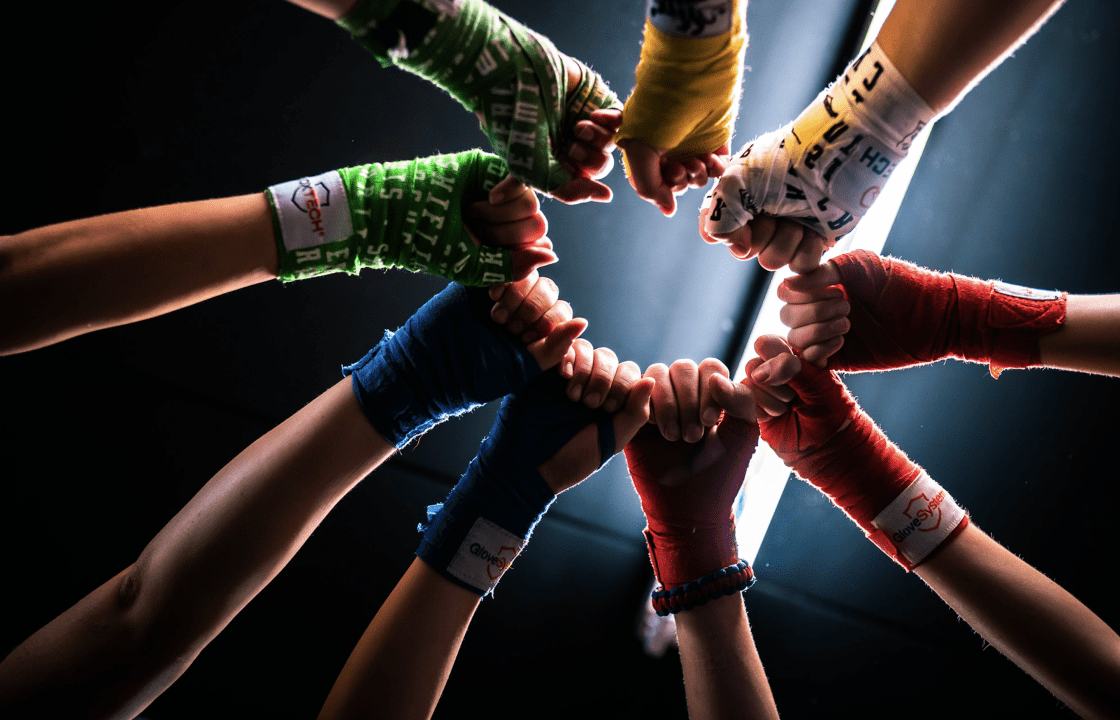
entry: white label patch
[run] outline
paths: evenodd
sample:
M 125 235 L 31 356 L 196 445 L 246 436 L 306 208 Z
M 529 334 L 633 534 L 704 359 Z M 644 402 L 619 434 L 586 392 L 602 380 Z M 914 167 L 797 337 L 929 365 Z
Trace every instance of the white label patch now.
M 1005 295 L 1029 300 L 1050 301 L 1060 299 L 1061 293 L 1057 291 L 1042 290 L 1005 283 L 1001 281 L 994 281 L 994 290 L 999 293 Z
M 964 511 L 946 491 L 923 471 L 916 480 L 873 520 L 873 525 L 886 534 L 906 559 L 913 565 L 920 563 L 930 553 L 958 526 L 965 516 Z
M 317 176 L 292 181 L 269 187 L 275 207 L 278 213 L 284 247 L 290 252 L 348 239 L 354 233 L 346 194 L 341 175 L 336 171 L 331 171 Z
M 484 518 L 478 518 L 466 537 L 447 569 L 448 573 L 487 594 L 492 591 L 502 576 L 527 542 Z

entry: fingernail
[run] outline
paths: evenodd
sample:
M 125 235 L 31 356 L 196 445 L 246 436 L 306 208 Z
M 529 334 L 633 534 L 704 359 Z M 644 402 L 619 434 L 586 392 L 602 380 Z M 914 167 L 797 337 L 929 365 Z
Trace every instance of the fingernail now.
M 509 316 L 507 311 L 504 309 L 499 309 L 493 312 L 493 318 L 497 323 L 501 324 L 505 323 Z
M 667 440 L 679 440 L 680 434 L 679 426 L 675 423 L 670 423 L 666 425 L 664 434 Z
M 770 369 L 763 366 L 761 366 L 753 372 L 751 376 L 754 381 L 760 383 L 766 382 L 771 376 Z
M 573 364 L 569 362 L 563 365 L 563 373 L 566 377 L 570 378 L 573 372 Z
M 569 390 L 568 394 L 569 398 L 573 401 L 578 401 L 580 398 L 582 393 L 582 389 L 578 384 Z
M 703 411 L 702 420 L 704 424 L 710 426 L 715 424 L 719 418 L 719 412 L 713 408 L 708 408 Z
M 580 161 L 586 159 L 587 153 L 581 145 L 573 144 L 569 150 L 568 154 L 573 160 Z
M 584 398 L 584 403 L 589 407 L 595 407 L 599 404 L 601 400 L 601 396 L 597 393 L 592 393 Z
M 608 413 L 612 413 L 618 410 L 619 404 L 617 400 L 611 398 L 606 401 L 603 406 L 603 410 Z
M 577 125 L 575 131 L 576 138 L 586 141 L 592 141 L 594 138 L 594 133 L 589 127 Z

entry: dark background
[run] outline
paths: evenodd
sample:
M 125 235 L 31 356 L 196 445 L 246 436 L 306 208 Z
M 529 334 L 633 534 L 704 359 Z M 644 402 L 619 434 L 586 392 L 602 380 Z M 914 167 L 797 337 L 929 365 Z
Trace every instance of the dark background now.
M 3 232 L 136 207 L 244 193 L 331 168 L 459 150 L 485 143 L 472 118 L 443 93 L 400 71 L 384 69 L 332 24 L 283 2 L 39 5 L 4 20 L 0 52 L 7 75 Z M 52 348 L 0 359 L 0 451 L 3 614 L 0 618 L 0 652 L 5 652 L 134 560 L 153 535 L 211 476 L 242 449 L 336 381 L 341 364 L 354 361 L 444 284 L 436 277 L 367 271 L 363 275 L 257 286 L 157 319 L 70 340 Z M 1117 73 L 1120 54 L 1120 10 L 1112 3 L 1074 0 L 937 126 L 885 250 L 927 266 L 1033 286 L 1091 293 L 1117 291 Z M 901 572 L 813 489 L 790 482 L 756 561 L 760 582 L 745 596 L 758 647 L 785 718 L 820 717 L 847 710 L 910 715 L 1069 717 L 1071 713 L 977 636 L 916 577 Z M 1072 592 L 1114 627 L 1120 615 L 1112 590 L 1116 432 L 1120 427 L 1120 382 L 1054 371 L 1014 371 L 993 382 L 984 366 L 954 363 L 850 380 L 854 393 L 894 440 L 958 498 L 984 530 Z M 640 509 L 620 461 L 561 498 L 536 531 L 531 546 L 474 620 L 436 716 L 481 707 L 499 717 L 684 715 L 679 660 L 645 656 L 636 632 L 650 583 Z M 473 455 L 494 414 L 491 407 L 440 428 L 370 477 L 344 500 L 291 563 L 144 715 L 151 718 L 313 717 L 362 630 L 411 560 L 424 505 L 440 500 Z M 544 205 L 562 262 L 546 271 L 590 327 L 586 337 L 641 365 L 714 355 L 733 362 L 761 271 L 697 240 L 694 191 L 672 221 L 635 197 L 616 168 L 611 205 Z M 862 2 L 755 0 L 748 13 L 751 43 L 737 145 L 794 117 L 845 62 L 868 7 Z M 632 88 L 644 2 L 506 1 L 496 4 L 597 69 L 623 97 Z

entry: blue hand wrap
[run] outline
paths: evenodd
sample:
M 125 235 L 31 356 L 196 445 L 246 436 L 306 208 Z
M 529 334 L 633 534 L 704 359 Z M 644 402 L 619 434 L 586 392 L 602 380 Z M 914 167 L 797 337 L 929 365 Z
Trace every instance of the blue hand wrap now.
M 523 388 L 541 373 L 539 365 L 521 343 L 488 317 L 491 303 L 485 289 L 467 288 L 453 283 L 422 306 L 396 333 L 386 331 L 383 339 L 357 363 L 343 367 L 343 373 L 351 377 L 354 390 L 363 411 L 374 427 L 384 438 L 399 448 L 444 420 Z
M 556 497 L 537 469 L 585 427 L 593 423 L 598 424 L 601 467 L 616 451 L 611 415 L 567 400 L 564 391 L 565 381 L 554 371 L 534 381 L 523 392 L 506 398 L 488 437 L 484 440 L 479 453 L 443 504 L 428 507 L 429 522 L 416 555 L 457 584 L 484 595 L 490 594 L 500 578 L 528 541 L 533 529 Z

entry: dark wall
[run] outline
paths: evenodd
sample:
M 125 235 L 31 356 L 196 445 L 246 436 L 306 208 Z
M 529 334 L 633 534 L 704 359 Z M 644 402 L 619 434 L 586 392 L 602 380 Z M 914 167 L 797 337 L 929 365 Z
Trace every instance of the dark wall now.
M 3 58 L 12 75 L 4 194 L 10 201 L 0 232 L 149 205 L 259 191 L 270 184 L 336 167 L 458 150 L 484 143 L 471 118 L 448 97 L 402 72 L 384 69 L 329 23 L 281 2 L 195 3 L 28 10 L 3 26 Z M 359 358 L 385 328 L 399 325 L 444 283 L 421 275 L 367 272 L 361 276 L 259 285 L 179 312 L 0 361 L 0 474 L 9 493 L 0 505 L 0 539 L 9 608 L 0 624 L 0 652 L 12 647 L 131 562 L 158 530 L 228 459 L 338 379 L 338 365 Z M 1118 256 L 1113 224 L 1118 152 L 1106 122 L 1116 112 L 1119 12 L 1107 2 L 1071 3 L 936 128 L 886 251 L 932 267 L 1077 292 L 1114 291 Z M 790 482 L 757 561 L 760 582 L 746 596 L 758 644 L 785 717 L 813 717 L 848 709 L 933 715 L 928 687 L 978 694 L 965 716 L 1022 709 L 1063 716 L 1049 695 L 973 635 L 916 577 L 900 572 L 815 492 Z M 1115 380 L 1044 371 L 1010 372 L 994 382 L 979 365 L 949 364 L 850 380 L 854 391 L 891 437 L 971 510 L 978 524 L 1117 624 L 1103 569 L 1110 545 L 1108 453 L 1120 421 Z M 644 711 L 683 715 L 679 662 L 644 656 L 634 631 L 649 583 L 638 503 L 619 461 L 561 498 L 534 535 L 532 546 L 475 619 L 438 714 L 445 717 L 482 704 L 498 716 L 629 715 Z M 201 656 L 183 678 L 145 713 L 151 718 L 313 715 L 362 630 L 411 559 L 424 506 L 443 497 L 491 424 L 492 407 L 440 428 L 348 495 L 288 567 Z M 635 197 L 616 168 L 611 205 L 544 205 L 562 262 L 546 271 L 589 324 L 588 338 L 642 364 L 728 353 L 758 271 L 695 238 L 695 191 L 671 221 Z M 857 3 L 755 1 L 750 9 L 751 46 L 737 143 L 788 121 L 813 97 L 836 64 Z M 639 44 L 643 2 L 593 2 L 497 3 L 600 71 L 622 96 L 630 91 Z

